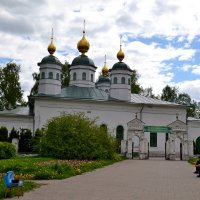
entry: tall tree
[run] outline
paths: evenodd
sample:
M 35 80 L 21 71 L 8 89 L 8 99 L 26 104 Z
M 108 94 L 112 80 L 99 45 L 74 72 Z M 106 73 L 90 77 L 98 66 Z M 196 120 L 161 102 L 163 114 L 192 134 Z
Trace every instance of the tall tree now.
M 162 91 L 161 100 L 173 102 L 175 102 L 177 98 L 178 89 L 175 87 L 171 87 L 168 85 L 165 87 L 164 87 Z
M 196 113 L 195 114 L 196 109 L 195 102 L 192 102 L 191 97 L 186 93 L 180 93 L 178 96 L 177 100 L 176 102 L 180 104 L 188 106 L 187 107 L 187 117 L 194 117 Z
M 70 66 L 68 62 L 66 61 L 64 65 L 63 64 L 62 69 L 61 82 L 62 88 L 65 87 L 69 86 L 70 76 L 69 68 Z
M 131 93 L 139 94 L 144 91 L 143 90 L 143 89 L 140 85 L 139 83 L 138 85 L 138 80 L 139 76 L 136 70 L 133 70 L 133 72 L 131 78 Z
M 31 89 L 30 95 L 33 95 L 38 94 L 38 90 L 40 77 L 40 73 L 38 73 L 34 72 L 32 75 L 33 79 L 35 82 L 32 88 Z
M 22 95 L 23 97 L 23 92 L 20 85 L 19 78 L 20 66 L 14 63 L 7 63 L 6 66 L 0 69 L 0 99 L 1 103 L 0 103 L 2 107 L 7 109 L 16 107 L 17 103 L 21 103 L 23 102 Z

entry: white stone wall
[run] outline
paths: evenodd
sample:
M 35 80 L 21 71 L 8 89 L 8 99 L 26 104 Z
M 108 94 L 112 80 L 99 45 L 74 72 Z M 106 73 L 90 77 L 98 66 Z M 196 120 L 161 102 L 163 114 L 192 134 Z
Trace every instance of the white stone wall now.
M 21 116 L 0 116 L 0 127 L 3 126 L 5 126 L 8 130 L 9 133 L 11 131 L 13 127 L 16 129 L 25 128 L 30 129 L 33 133 L 33 117 L 23 116 L 25 117 Z
M 190 140 L 192 140 L 196 141 L 196 140 L 200 135 L 200 120 L 188 120 L 188 134 L 189 132 L 188 136 Z
M 62 112 L 71 112 L 69 113 L 78 112 L 83 112 L 92 119 L 96 119 L 98 124 L 107 124 L 109 130 L 113 136 L 116 136 L 116 129 L 118 125 L 124 126 L 124 139 L 127 140 L 127 122 L 135 118 L 135 113 L 138 113 L 138 118 L 142 120 L 146 125 L 159 125 L 164 126 L 169 124 L 176 120 L 176 113 L 179 113 L 179 118 L 184 121 L 186 112 L 185 113 L 185 109 L 182 108 L 158 106 L 154 107 L 144 107 L 141 105 L 136 105 L 128 103 L 109 101 L 111 102 L 92 101 L 66 100 L 42 100 L 36 99 L 35 104 L 35 128 L 42 128 L 46 124 L 47 120 L 54 116 L 58 116 Z M 158 133 L 158 146 L 150 148 L 150 151 L 163 152 L 164 154 L 165 142 L 165 133 Z M 149 133 L 145 133 L 145 137 L 150 143 Z

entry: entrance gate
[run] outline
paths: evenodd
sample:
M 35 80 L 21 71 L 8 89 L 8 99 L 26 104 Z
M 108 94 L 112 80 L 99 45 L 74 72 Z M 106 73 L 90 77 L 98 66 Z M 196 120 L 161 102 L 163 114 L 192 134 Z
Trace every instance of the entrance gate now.
M 168 160 L 175 160 L 176 158 L 175 143 L 175 139 L 178 138 L 180 139 L 180 159 L 183 160 L 188 160 L 189 157 L 193 156 L 193 143 L 190 139 L 189 141 L 188 138 L 187 125 L 183 122 L 178 119 L 172 123 L 167 126 L 146 126 L 141 120 L 137 119 L 137 115 L 136 118 L 127 123 L 128 127 L 127 136 L 127 140 L 122 140 L 121 143 L 121 153 L 125 155 L 126 155 L 127 158 L 132 159 L 134 154 L 133 150 L 134 140 L 134 136 L 137 136 L 139 139 L 139 159 L 148 159 L 149 157 L 149 148 L 148 141 L 145 137 L 144 132 L 161 132 L 168 133 L 166 139 L 167 137 L 167 140 L 165 146 L 165 158 Z

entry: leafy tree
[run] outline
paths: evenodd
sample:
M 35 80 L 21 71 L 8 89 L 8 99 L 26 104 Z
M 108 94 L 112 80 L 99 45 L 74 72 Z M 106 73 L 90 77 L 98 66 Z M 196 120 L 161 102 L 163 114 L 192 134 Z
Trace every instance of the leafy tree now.
M 172 102 L 175 102 L 177 98 L 178 89 L 175 87 L 170 87 L 168 84 L 164 89 L 163 87 L 161 98 L 161 100 Z
M 13 137 L 14 138 L 18 138 L 19 140 L 19 132 L 13 127 L 9 135 L 8 141 L 11 142 L 12 142 Z
M 136 70 L 133 70 L 133 72 L 131 78 L 131 93 L 140 94 L 143 90 L 143 88 L 138 84 L 138 80 L 139 76 Z
M 21 103 L 22 101 L 23 92 L 20 85 L 19 78 L 20 66 L 14 63 L 8 63 L 6 66 L 0 69 L 0 97 L 1 105 L 2 107 L 7 109 L 13 107 L 13 108 L 16 107 L 17 103 Z
M 73 114 L 65 114 L 65 113 L 60 116 L 52 118 L 47 124 L 44 132 L 44 136 L 41 138 L 40 147 L 40 154 L 44 156 L 48 156 L 63 159 L 86 159 L 90 160 L 95 159 L 112 159 L 114 155 L 114 140 L 108 133 L 105 128 L 101 128 L 101 127 L 95 124 L 95 122 L 86 117 L 83 113 Z
M 8 131 L 6 127 L 1 127 L 0 130 L 0 141 L 2 142 L 6 142 L 8 139 Z
M 196 107 L 194 102 L 192 103 L 191 97 L 186 93 L 180 93 L 178 96 L 178 97 L 176 102 L 180 104 L 188 106 L 187 107 L 187 117 L 194 117 L 195 115 Z
M 66 61 L 64 65 L 62 65 L 62 69 L 61 82 L 62 88 L 65 87 L 69 86 L 70 76 L 69 68 L 70 66 L 68 62 Z
M 19 140 L 19 152 L 32 152 L 32 132 L 28 129 L 21 129 L 19 135 L 20 135 Z
M 33 95 L 38 94 L 38 90 L 40 77 L 40 73 L 38 73 L 34 72 L 32 75 L 33 79 L 35 82 L 32 88 L 31 89 L 30 95 Z

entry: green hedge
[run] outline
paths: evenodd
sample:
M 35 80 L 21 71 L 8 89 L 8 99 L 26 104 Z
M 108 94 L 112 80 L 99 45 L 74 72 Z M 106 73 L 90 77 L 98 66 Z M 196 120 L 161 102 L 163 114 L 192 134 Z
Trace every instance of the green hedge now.
M 12 157 L 16 156 L 16 149 L 14 145 L 10 143 L 4 142 L 0 142 L 0 159 L 8 159 Z

